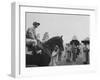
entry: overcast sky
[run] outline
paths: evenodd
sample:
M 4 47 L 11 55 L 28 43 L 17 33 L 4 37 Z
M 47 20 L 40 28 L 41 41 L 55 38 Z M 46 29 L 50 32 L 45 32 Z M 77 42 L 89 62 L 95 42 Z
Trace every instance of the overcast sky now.
M 87 37 L 89 37 L 89 16 L 77 15 L 70 15 L 66 14 L 66 15 L 57 14 L 53 14 L 39 13 L 26 13 L 26 29 L 30 27 L 32 27 L 33 20 L 34 21 L 36 21 L 40 23 L 40 25 L 37 30 L 37 33 L 40 33 L 41 40 L 43 36 L 43 35 L 45 32 L 49 32 L 49 36 L 52 37 L 57 35 L 61 36 L 59 35 L 63 35 L 63 38 L 64 42 L 69 42 L 72 38 L 75 34 L 76 35 L 78 39 L 78 40 L 82 40 L 86 38 Z

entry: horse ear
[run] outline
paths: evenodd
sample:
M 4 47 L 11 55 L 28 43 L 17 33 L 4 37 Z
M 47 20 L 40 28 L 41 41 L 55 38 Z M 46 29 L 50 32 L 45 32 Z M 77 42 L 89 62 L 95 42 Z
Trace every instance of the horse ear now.
M 64 35 L 61 35 L 61 39 L 63 36 Z

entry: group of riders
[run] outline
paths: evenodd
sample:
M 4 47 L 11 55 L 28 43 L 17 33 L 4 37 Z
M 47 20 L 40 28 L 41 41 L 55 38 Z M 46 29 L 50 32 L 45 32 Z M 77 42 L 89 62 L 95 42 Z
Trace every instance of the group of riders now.
M 74 64 L 72 63 L 76 64 L 80 63 L 78 64 L 89 64 L 89 39 L 81 41 L 81 44 L 77 39 L 75 35 L 72 40 L 73 41 L 71 41 L 65 45 L 65 48 L 64 55 L 61 55 L 61 53 L 59 53 L 59 49 L 60 50 L 58 46 L 56 44 L 54 51 L 53 50 L 51 57 L 52 55 L 52 57 L 51 61 L 49 65 L 53 65 L 54 66 L 62 63 L 58 63 L 61 62 L 63 63 L 64 59 L 66 63 L 65 64 L 69 63 Z M 33 22 L 33 26 L 27 29 L 26 34 L 26 54 L 31 55 L 35 54 L 34 53 L 34 51 L 33 53 L 34 49 L 37 54 L 42 54 L 42 51 L 43 47 L 42 43 L 46 42 L 49 38 L 49 36 L 48 32 L 45 32 L 44 36 L 43 37 L 42 41 L 40 41 L 39 37 L 40 36 L 36 34 L 36 30 L 40 24 L 41 23 L 35 22 Z
M 77 39 L 75 35 L 72 40 L 68 43 L 66 45 L 65 50 L 66 54 L 65 57 L 67 54 L 66 62 L 71 62 L 75 64 L 89 64 L 89 51 L 90 53 L 89 44 L 89 38 L 85 38 L 87 39 L 81 41 L 81 44 Z

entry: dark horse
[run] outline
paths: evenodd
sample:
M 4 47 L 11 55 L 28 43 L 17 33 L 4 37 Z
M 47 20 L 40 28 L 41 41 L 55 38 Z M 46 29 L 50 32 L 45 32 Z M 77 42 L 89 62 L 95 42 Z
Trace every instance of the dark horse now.
M 40 66 L 48 66 L 51 60 L 51 57 L 53 56 L 51 56 L 54 49 L 56 45 L 59 47 L 60 51 L 63 51 L 64 50 L 63 45 L 63 41 L 62 36 L 57 36 L 55 37 L 54 37 L 50 39 L 44 43 L 42 43 L 43 48 L 42 50 L 41 48 L 42 52 L 41 54 L 37 54 L 36 51 L 37 50 L 34 50 L 32 51 L 33 55 L 26 54 L 26 67 Z

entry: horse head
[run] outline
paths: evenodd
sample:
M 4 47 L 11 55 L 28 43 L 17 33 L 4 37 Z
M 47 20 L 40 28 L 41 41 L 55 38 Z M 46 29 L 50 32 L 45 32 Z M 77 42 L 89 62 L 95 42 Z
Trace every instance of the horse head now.
M 58 44 L 59 47 L 61 51 L 64 51 L 63 41 L 63 37 L 62 39 L 63 36 L 59 37 L 60 39 L 60 40 Z
M 53 51 L 57 44 L 58 48 L 59 46 L 60 51 L 63 51 L 64 49 L 63 45 L 63 41 L 62 37 L 64 36 L 57 36 L 53 37 L 47 41 L 46 40 L 45 45 L 47 45 L 50 50 L 51 48 L 51 51 Z

